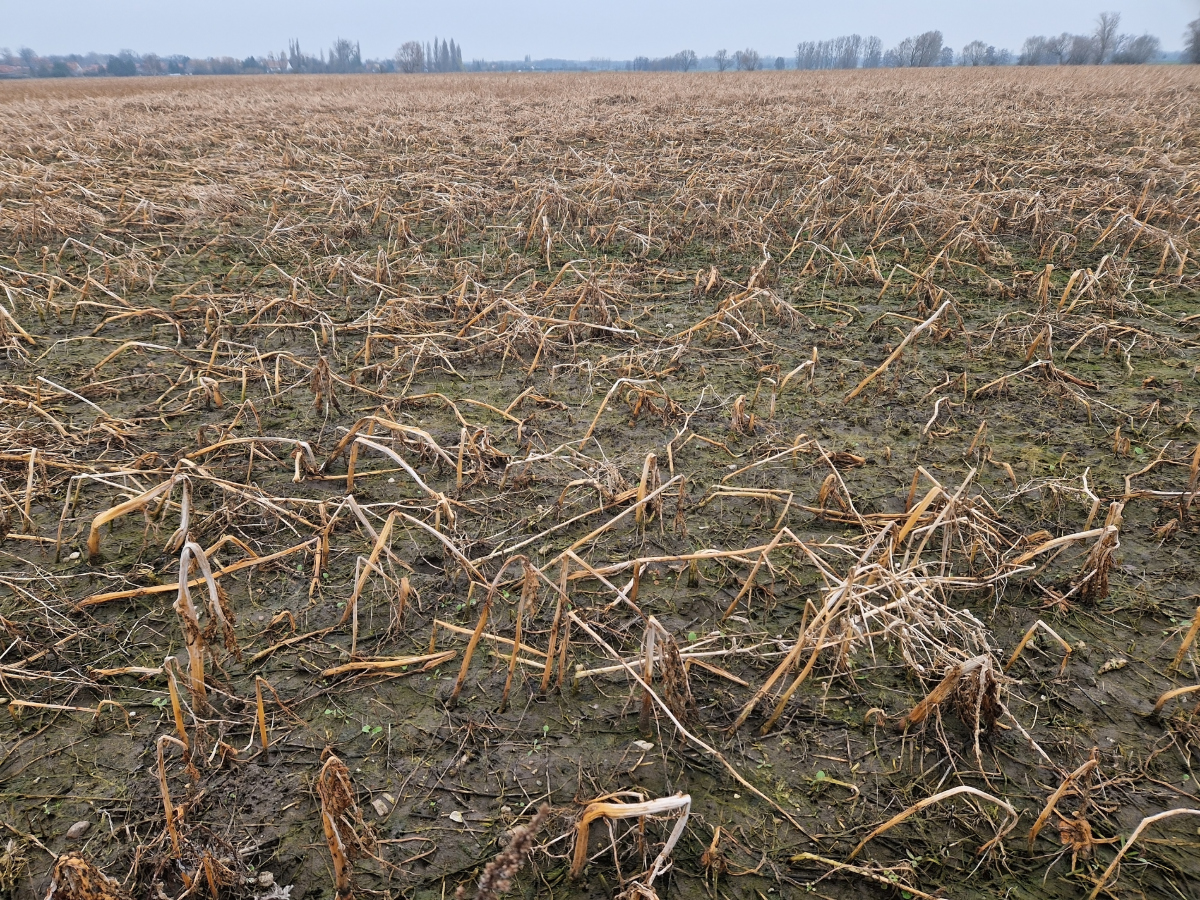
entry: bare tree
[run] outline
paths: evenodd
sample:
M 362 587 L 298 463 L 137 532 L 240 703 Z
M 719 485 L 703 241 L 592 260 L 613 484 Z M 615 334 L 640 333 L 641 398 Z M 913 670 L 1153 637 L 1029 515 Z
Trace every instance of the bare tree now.
M 908 37 L 887 54 L 885 64 L 903 68 L 914 67 L 928 67 L 936 65 L 940 60 L 943 43 L 943 37 L 941 31 L 929 31 L 916 36 Z
M 729 68 L 730 62 L 728 51 L 724 49 L 719 49 L 714 55 L 714 60 L 717 66 L 719 72 L 723 72 Z
M 929 67 L 937 64 L 940 59 L 943 45 L 943 34 L 939 31 L 928 31 L 916 37 L 914 44 L 914 52 L 912 64 L 915 67 Z
M 1091 64 L 1097 60 L 1097 49 L 1094 37 L 1083 35 L 1072 35 L 1071 44 L 1067 52 L 1067 63 L 1071 65 L 1086 65 Z
M 149 53 L 142 57 L 141 61 L 142 71 L 147 75 L 161 75 L 165 73 L 166 69 L 165 63 L 154 53 Z
M 835 67 L 841 69 L 852 69 L 858 67 L 863 43 L 861 36 L 856 34 L 836 38 L 834 42 L 835 58 Z
M 983 41 L 975 40 L 963 47 L 959 60 L 961 66 L 981 66 L 986 65 L 987 53 L 987 46 Z
M 363 69 L 359 44 L 346 39 L 337 38 L 331 48 L 329 53 L 328 68 L 330 72 L 339 73 L 359 72 Z
M 1095 42 L 1097 61 L 1100 65 L 1106 63 L 1116 48 L 1121 17 L 1119 13 L 1105 12 L 1099 15 L 1093 35 Z
M 1067 58 L 1073 36 L 1064 31 L 1061 35 L 1046 38 L 1045 51 L 1051 58 L 1054 63 L 1061 65 L 1065 63 Z
M 1118 45 L 1112 57 L 1114 63 L 1129 65 L 1140 65 L 1148 63 L 1159 55 L 1161 51 L 1161 41 L 1156 37 L 1149 34 L 1145 34 L 1136 37 L 1123 34 L 1118 41 Z
M 1194 64 L 1200 64 L 1200 17 L 1188 23 L 1184 38 L 1185 42 L 1184 55 L 1185 61 Z
M 32 48 L 26 47 L 21 47 L 18 52 L 20 58 L 24 67 L 32 74 L 38 57 L 36 53 Z
M 691 50 L 684 50 L 675 55 L 675 59 L 677 60 L 678 68 L 682 71 L 686 72 L 693 68 L 697 65 L 697 56 L 695 52 Z
M 756 50 L 749 48 L 736 52 L 735 57 L 737 68 L 742 71 L 756 71 L 762 68 L 762 60 L 760 55 Z
M 1019 65 L 1034 66 L 1043 65 L 1047 60 L 1047 38 L 1043 36 L 1031 36 L 1025 40 L 1019 59 Z
M 411 74 L 423 71 L 425 62 L 424 51 L 421 44 L 416 41 L 407 41 L 396 51 L 395 60 L 398 69 L 403 73 Z
M 880 67 L 883 58 L 882 39 L 876 36 L 870 36 L 864 42 L 862 58 L 862 64 L 863 68 L 876 68 Z
M 823 49 L 826 42 L 805 41 L 797 44 L 796 53 L 796 68 L 802 70 L 811 70 L 824 68 L 824 54 Z

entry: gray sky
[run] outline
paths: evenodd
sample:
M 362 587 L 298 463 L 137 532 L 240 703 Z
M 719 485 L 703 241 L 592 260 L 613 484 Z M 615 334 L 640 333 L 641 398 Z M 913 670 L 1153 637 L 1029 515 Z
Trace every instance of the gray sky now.
M 1180 49 L 1185 24 L 1200 14 L 1200 0 L 797 0 L 613 0 L 586 4 L 547 0 L 455 0 L 415 2 L 408 0 L 63 0 L 0 0 L 0 46 L 28 46 L 43 54 L 130 49 L 140 53 L 248 56 L 286 49 L 289 38 L 298 38 L 304 51 L 314 54 L 340 36 L 360 41 L 365 58 L 391 56 L 401 42 L 411 39 L 453 38 L 462 45 L 464 58 L 518 59 L 527 54 L 538 57 L 627 59 L 638 55 L 661 56 L 689 47 L 704 57 L 719 48 L 754 47 L 765 55 L 793 55 L 798 40 L 831 38 L 846 33 L 878 34 L 888 47 L 908 35 L 937 28 L 956 50 L 975 38 L 1016 51 L 1028 35 L 1089 31 L 1099 11 L 1120 11 L 1123 32 L 1156 34 L 1167 50 Z

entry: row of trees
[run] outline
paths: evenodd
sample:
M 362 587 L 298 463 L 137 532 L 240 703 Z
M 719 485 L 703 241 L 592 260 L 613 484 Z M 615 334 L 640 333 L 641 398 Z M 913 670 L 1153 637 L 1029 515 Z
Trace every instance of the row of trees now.
M 327 58 L 323 50 L 315 57 L 306 54 L 302 51 L 299 40 L 290 41 L 286 58 L 288 71 L 299 73 L 332 73 L 345 74 L 365 71 L 359 44 L 339 37 L 334 41 Z M 258 62 L 251 57 L 251 62 Z
M 878 37 L 872 36 L 865 39 L 857 34 L 821 41 L 799 42 L 796 51 L 796 68 L 806 70 L 851 69 L 861 66 L 865 68 L 878 68 L 882 63 L 883 57 L 882 40 Z
M 322 48 L 316 56 L 305 53 L 298 40 L 289 41 L 288 50 L 239 60 L 231 57 L 190 58 L 182 55 L 162 57 L 152 53 L 139 55 L 125 49 L 116 55 L 95 54 L 43 57 L 28 47 L 22 47 L 15 55 L 7 48 L 0 48 L 0 76 L 39 77 L 168 75 L 177 74 L 207 75 L 214 74 L 311 73 L 410 72 L 451 72 L 464 70 L 461 48 L 452 40 L 435 40 L 431 43 L 408 42 L 399 49 L 394 58 L 380 61 L 363 59 L 359 42 L 337 37 L 327 52 Z
M 697 67 L 698 61 L 697 54 L 691 50 L 685 50 L 670 56 L 659 58 L 637 57 L 629 63 L 628 69 L 632 71 L 680 71 L 687 72 Z
M 957 54 L 945 44 L 941 31 L 929 31 L 907 38 L 885 52 L 880 37 L 852 34 L 828 40 L 799 42 L 796 47 L 795 68 L 805 70 L 895 67 L 963 66 L 1034 65 L 1143 64 L 1162 57 L 1160 39 L 1148 34 L 1137 36 L 1120 33 L 1120 14 L 1101 13 L 1091 33 L 1029 37 L 1015 61 L 1011 53 L 977 40 L 969 43 Z M 432 43 L 405 42 L 389 60 L 362 60 L 359 43 L 340 38 L 316 56 L 305 55 L 297 41 L 290 42 L 288 51 L 240 60 L 229 57 L 194 59 L 184 56 L 137 55 L 127 50 L 115 56 L 96 54 L 42 57 L 26 46 L 14 54 L 7 48 L 0 48 L 0 77 L 66 77 L 75 75 L 250 74 L 269 72 L 349 73 L 356 72 L 464 72 L 462 49 L 452 40 L 434 39 Z M 731 53 L 723 48 L 707 59 L 688 49 L 662 58 L 639 57 L 620 66 L 632 71 L 689 71 L 699 68 L 758 70 L 773 64 L 751 47 Z M 1190 22 L 1184 35 L 1182 61 L 1200 65 L 1200 20 Z M 473 71 L 534 69 L 528 55 L 522 63 L 489 63 L 477 59 L 470 64 Z M 551 69 L 618 68 L 609 60 L 595 60 L 586 65 L 569 60 L 545 60 Z M 783 56 L 773 59 L 774 69 L 788 68 Z
M 942 33 L 935 30 L 906 38 L 895 47 L 884 52 L 882 40 L 876 36 L 863 37 L 857 34 L 838 37 L 831 40 L 799 42 L 796 51 L 796 68 L 806 70 L 822 70 L 889 67 L 895 68 L 925 67 L 954 64 L 953 50 L 945 46 Z
M 1019 61 L 1023 65 L 1031 65 L 1144 64 L 1158 57 L 1161 52 L 1161 43 L 1158 38 L 1148 34 L 1137 36 L 1119 33 L 1120 13 L 1105 12 L 1098 17 L 1094 30 L 1089 34 L 1073 34 L 1066 32 L 1056 36 L 1032 36 L 1025 41 Z
M 863 38 L 856 34 L 823 41 L 799 42 L 796 52 L 796 68 L 809 70 L 893 67 L 904 68 L 958 65 L 967 66 L 1009 65 L 1014 61 L 1011 53 L 978 40 L 968 43 L 957 55 L 946 45 L 941 31 L 930 31 L 906 39 L 884 53 L 879 37 Z M 1071 64 L 1145 64 L 1161 56 L 1161 41 L 1152 35 L 1135 36 L 1119 33 L 1120 14 L 1104 13 L 1099 17 L 1093 33 L 1075 35 L 1068 33 L 1053 37 L 1035 36 L 1026 40 L 1022 52 L 1016 61 L 1023 65 Z M 1187 61 L 1200 62 L 1200 19 L 1190 24 L 1185 38 L 1189 49 L 1185 55 Z
M 394 60 L 396 70 L 408 74 L 424 72 L 453 72 L 464 71 L 461 48 L 452 40 L 440 42 L 436 36 L 433 43 L 424 45 L 416 41 L 407 41 L 396 52 Z
M 765 67 L 766 61 L 757 51 L 751 48 L 747 48 L 736 52 L 731 55 L 724 49 L 718 50 L 713 57 L 714 64 L 718 71 L 725 71 L 732 67 L 740 71 L 757 71 Z M 781 70 L 786 68 L 786 60 L 782 57 L 775 57 L 773 68 Z

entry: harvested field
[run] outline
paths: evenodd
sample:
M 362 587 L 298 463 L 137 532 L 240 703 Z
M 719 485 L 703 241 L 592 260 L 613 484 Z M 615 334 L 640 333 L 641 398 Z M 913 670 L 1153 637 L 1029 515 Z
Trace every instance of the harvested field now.
M 1182 67 L 653 75 L 144 79 L 0 84 L 0 771 L 0 897 L 118 897 L 374 897 L 472 896 L 486 864 L 513 841 L 488 878 L 525 897 L 1200 897 L 1198 635 L 1200 627 L 1200 238 L 1200 72 Z

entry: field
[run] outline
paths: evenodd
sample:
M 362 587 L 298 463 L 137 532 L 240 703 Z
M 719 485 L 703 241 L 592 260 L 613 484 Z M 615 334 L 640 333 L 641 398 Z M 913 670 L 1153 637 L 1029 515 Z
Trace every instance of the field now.
M 745 74 L 141 79 L 0 84 L 0 897 L 60 897 L 448 897 L 473 885 L 513 834 L 532 847 L 509 895 L 541 898 L 1200 897 L 1199 691 L 1200 491 L 1200 72 L 1180 66 L 1099 69 Z

